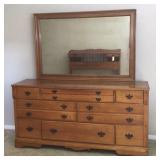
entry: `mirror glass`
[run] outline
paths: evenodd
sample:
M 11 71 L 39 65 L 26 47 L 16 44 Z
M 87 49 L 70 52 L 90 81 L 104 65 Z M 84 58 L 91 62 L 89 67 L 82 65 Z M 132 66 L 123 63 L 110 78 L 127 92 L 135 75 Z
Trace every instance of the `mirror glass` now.
M 104 76 L 123 75 L 129 75 L 129 56 L 130 52 L 129 48 L 130 30 L 130 16 L 120 16 L 118 17 L 77 18 L 57 19 L 41 19 L 39 23 L 41 46 L 41 56 L 42 70 L 43 74 L 64 74 L 87 75 L 100 75 Z

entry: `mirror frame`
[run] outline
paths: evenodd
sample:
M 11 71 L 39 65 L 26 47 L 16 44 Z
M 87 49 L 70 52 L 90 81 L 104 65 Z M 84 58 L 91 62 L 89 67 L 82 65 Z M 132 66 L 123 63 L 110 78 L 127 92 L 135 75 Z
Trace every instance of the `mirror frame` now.
M 62 80 L 99 80 L 120 81 L 131 81 L 135 80 L 135 42 L 136 22 L 136 10 L 134 9 L 130 9 L 128 10 L 117 10 L 97 11 L 77 12 L 76 12 L 48 13 L 42 13 L 34 14 L 35 30 L 35 41 L 36 61 L 36 75 L 37 79 L 43 79 Z M 42 71 L 42 56 L 41 41 L 40 24 L 40 20 L 43 19 L 60 19 L 79 18 L 84 18 L 103 17 L 114 17 L 116 16 L 130 16 L 130 31 L 129 46 L 130 50 L 129 55 L 129 75 L 104 76 L 100 76 L 88 75 L 90 76 L 83 75 L 79 75 L 61 74 L 43 74 Z

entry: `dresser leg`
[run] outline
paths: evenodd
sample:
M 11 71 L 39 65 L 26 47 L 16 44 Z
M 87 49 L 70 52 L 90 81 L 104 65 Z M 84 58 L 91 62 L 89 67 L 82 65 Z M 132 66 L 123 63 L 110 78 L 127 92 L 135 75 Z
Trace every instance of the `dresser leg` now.
M 24 142 L 26 143 L 22 142 L 18 142 L 16 141 L 15 143 L 15 147 L 18 148 L 28 147 L 39 148 L 43 145 L 40 144 L 32 143 L 28 143 Z
M 119 155 L 125 155 L 138 156 L 144 156 L 148 154 L 148 152 L 146 150 L 142 151 L 137 151 L 131 150 L 133 151 L 123 150 L 116 150 L 116 153 Z

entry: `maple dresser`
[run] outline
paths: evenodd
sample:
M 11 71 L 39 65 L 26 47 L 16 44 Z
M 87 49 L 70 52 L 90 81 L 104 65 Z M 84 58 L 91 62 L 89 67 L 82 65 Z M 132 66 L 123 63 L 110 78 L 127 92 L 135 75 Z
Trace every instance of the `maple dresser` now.
M 40 147 L 43 145 L 50 145 L 63 146 L 67 148 L 71 148 L 77 150 L 100 149 L 109 150 L 115 150 L 117 154 L 126 155 L 146 155 L 148 150 L 147 146 L 148 140 L 148 98 L 149 90 L 148 83 L 135 81 L 131 82 L 110 82 L 97 80 L 95 81 L 69 81 L 58 80 L 60 81 L 52 80 L 36 80 L 25 80 L 12 85 L 14 102 L 15 120 L 15 128 L 16 134 L 15 143 L 16 147 Z

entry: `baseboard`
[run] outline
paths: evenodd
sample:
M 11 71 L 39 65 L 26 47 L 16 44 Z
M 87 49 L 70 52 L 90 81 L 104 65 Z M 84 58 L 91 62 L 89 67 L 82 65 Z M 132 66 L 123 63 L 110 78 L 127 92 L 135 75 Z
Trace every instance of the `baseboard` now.
M 15 126 L 13 125 L 4 125 L 4 129 L 7 130 L 15 130 Z
M 149 135 L 149 139 L 152 140 L 156 140 L 156 135 Z
M 7 130 L 15 130 L 15 126 L 13 125 L 4 125 L 4 129 Z M 156 135 L 149 135 L 149 139 L 152 140 L 156 140 Z

